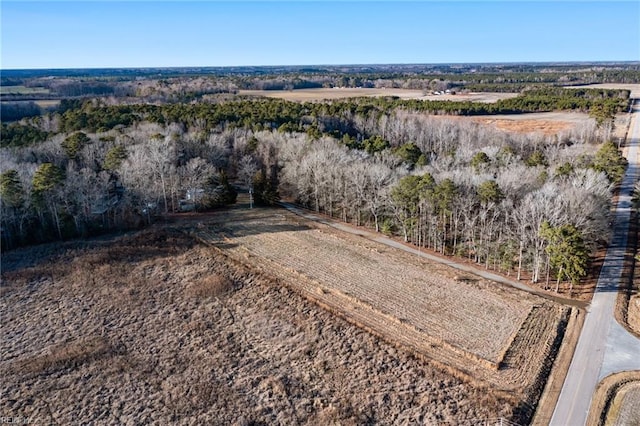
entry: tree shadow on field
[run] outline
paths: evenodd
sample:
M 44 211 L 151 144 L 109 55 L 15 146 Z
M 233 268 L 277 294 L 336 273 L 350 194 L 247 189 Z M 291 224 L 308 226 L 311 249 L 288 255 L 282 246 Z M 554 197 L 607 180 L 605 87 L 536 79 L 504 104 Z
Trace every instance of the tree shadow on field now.
M 530 424 L 533 417 L 535 411 L 533 407 L 525 401 L 521 401 L 515 408 L 512 416 L 508 424 L 526 425 Z
M 291 232 L 308 231 L 314 229 L 306 225 L 284 224 L 277 224 L 273 225 L 267 224 L 249 224 L 251 225 L 231 228 L 232 229 L 227 228 L 225 234 L 234 237 L 244 237 L 254 235 L 273 233 Z
M 59 278 L 73 272 L 76 268 L 81 268 L 91 271 L 103 265 L 121 265 L 126 268 L 128 264 L 176 255 L 194 246 L 198 243 L 178 230 L 153 228 L 108 238 L 51 243 L 16 249 L 2 254 L 1 260 L 2 275 L 1 286 L 9 286 L 15 283 L 28 282 L 39 277 Z
M 197 228 L 207 234 L 213 234 L 212 237 L 229 238 L 240 238 L 254 235 L 292 232 L 309 231 L 317 228 L 299 222 L 290 216 L 286 210 L 278 208 L 262 208 L 258 207 L 253 209 L 221 211 L 215 218 L 211 218 L 198 224 Z

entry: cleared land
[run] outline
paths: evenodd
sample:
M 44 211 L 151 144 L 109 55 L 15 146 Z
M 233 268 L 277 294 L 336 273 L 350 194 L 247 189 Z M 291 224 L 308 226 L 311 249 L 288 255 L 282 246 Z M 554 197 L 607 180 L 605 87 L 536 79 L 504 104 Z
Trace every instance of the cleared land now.
M 554 136 L 573 129 L 579 129 L 595 120 L 586 113 L 567 111 L 554 111 L 556 112 L 527 113 L 504 115 L 505 114 L 469 116 L 450 116 L 434 115 L 433 118 L 437 118 L 451 120 L 468 120 L 499 129 L 506 132 L 521 133 L 538 133 L 547 136 Z M 627 113 L 617 114 L 614 129 L 612 135 L 613 138 L 624 138 L 629 124 L 629 118 Z
M 487 103 L 492 103 L 502 99 L 517 97 L 518 93 L 497 93 L 483 92 L 461 93 L 453 95 L 449 94 L 438 95 L 428 94 L 423 90 L 401 89 L 355 88 L 319 88 L 315 89 L 279 90 L 240 90 L 238 95 L 257 96 L 261 96 L 303 102 L 320 101 L 358 97 L 378 97 L 391 96 L 403 99 L 438 100 L 463 101 L 471 101 Z
M 38 100 L 33 102 L 37 103 L 36 104 L 42 108 L 53 108 L 57 107 L 60 103 L 60 100 Z
M 194 229 L 196 235 L 240 262 L 249 263 L 311 300 L 362 328 L 418 355 L 452 369 L 453 372 L 534 404 L 544 382 L 569 314 L 569 309 L 536 296 L 517 291 L 473 276 L 457 276 L 458 272 L 443 265 L 432 263 L 380 244 L 321 225 L 312 223 L 281 209 L 265 209 L 243 210 L 238 209 L 218 221 L 214 219 Z
M 549 136 L 558 134 L 561 132 L 569 130 L 592 120 L 586 113 L 566 112 L 547 112 L 545 113 L 530 113 L 506 115 L 478 116 L 467 118 L 485 125 L 492 126 L 500 130 L 519 133 L 540 133 Z
M 0 412 L 4 416 L 29 418 L 33 424 L 95 423 L 100 424 L 309 424 L 477 424 L 479 420 L 503 417 L 518 421 L 516 404 L 487 389 L 465 382 L 382 341 L 317 307 L 271 278 L 230 259 L 216 250 L 195 243 L 181 231 L 157 227 L 119 238 L 41 246 L 3 253 L 0 307 L 2 326 L 0 368 Z
M 0 86 L 0 94 L 11 94 L 28 95 L 43 94 L 47 94 L 51 91 L 44 87 L 37 87 L 15 86 Z

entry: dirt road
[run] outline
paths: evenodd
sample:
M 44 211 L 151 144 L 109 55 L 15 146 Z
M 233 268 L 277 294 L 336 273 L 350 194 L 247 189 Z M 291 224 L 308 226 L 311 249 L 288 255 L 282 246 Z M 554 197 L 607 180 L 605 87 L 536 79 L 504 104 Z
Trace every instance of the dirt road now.
M 636 100 L 628 140 L 628 155 L 629 165 L 622 184 L 615 216 L 614 234 L 598 282 L 571 364 L 551 421 L 551 425 L 566 426 L 577 426 L 585 424 L 594 392 L 599 381 L 606 376 L 615 372 L 633 370 L 640 370 L 640 340 L 635 338 L 616 322 L 614 315 L 614 309 L 623 267 L 624 255 L 626 251 L 633 187 L 638 178 L 638 151 L 640 147 L 640 102 Z

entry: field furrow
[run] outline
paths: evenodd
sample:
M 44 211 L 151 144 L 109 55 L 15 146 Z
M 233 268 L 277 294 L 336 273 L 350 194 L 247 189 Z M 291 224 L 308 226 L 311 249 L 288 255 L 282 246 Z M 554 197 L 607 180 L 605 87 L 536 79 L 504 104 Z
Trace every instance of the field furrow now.
M 562 310 L 550 302 L 479 279 L 457 280 L 447 266 L 437 265 L 380 244 L 321 225 L 309 223 L 288 212 L 272 209 L 248 211 L 237 211 L 223 222 L 211 222 L 197 231 L 200 237 L 223 250 L 226 254 L 267 274 L 332 312 L 384 339 L 479 380 L 505 390 L 523 389 L 523 385 L 536 383 L 544 361 L 555 339 Z

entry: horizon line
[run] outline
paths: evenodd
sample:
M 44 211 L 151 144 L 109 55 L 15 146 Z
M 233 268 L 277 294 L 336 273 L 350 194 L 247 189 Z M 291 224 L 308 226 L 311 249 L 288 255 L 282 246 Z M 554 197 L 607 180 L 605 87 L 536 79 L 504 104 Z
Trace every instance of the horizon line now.
M 134 66 L 104 66 L 72 67 L 42 67 L 20 68 L 4 68 L 0 67 L 0 72 L 13 71 L 42 71 L 51 70 L 55 71 L 72 70 L 134 70 L 157 69 L 181 69 L 196 68 L 200 69 L 265 68 L 288 67 L 286 68 L 305 67 L 347 67 L 370 66 L 423 66 L 464 65 L 575 65 L 608 64 L 636 64 L 640 65 L 640 60 L 634 59 L 622 59 L 620 60 L 571 60 L 561 61 L 557 60 L 539 61 L 498 61 L 476 62 L 420 62 L 358 63 L 347 63 L 288 64 L 254 65 L 175 65 L 168 66 L 164 65 Z

